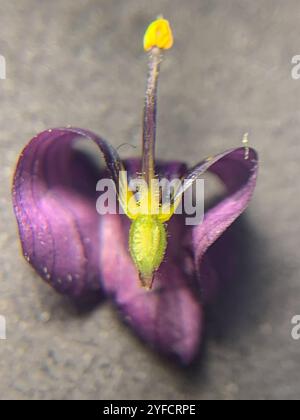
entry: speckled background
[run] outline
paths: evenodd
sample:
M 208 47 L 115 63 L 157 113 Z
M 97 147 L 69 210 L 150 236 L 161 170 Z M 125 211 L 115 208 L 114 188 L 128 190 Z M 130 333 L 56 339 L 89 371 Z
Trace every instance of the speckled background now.
M 298 0 L 74 0 L 0 0 L 0 52 L 7 60 L 7 80 L 0 80 L 0 210 L 0 313 L 7 318 L 7 341 L 0 340 L 0 398 L 25 399 L 88 399 L 147 398 L 241 399 L 300 398 L 300 342 L 291 339 L 291 317 L 300 312 L 300 224 L 299 219 L 300 133 L 300 82 L 291 78 L 291 58 L 300 52 L 300 4 Z M 243 243 L 239 278 L 209 312 L 203 353 L 195 365 L 187 370 L 181 369 L 152 353 L 120 322 L 116 313 L 107 302 L 90 310 L 78 309 L 43 284 L 21 257 L 10 197 L 11 176 L 18 154 L 29 138 L 45 128 L 70 124 L 92 129 L 111 141 L 116 147 L 125 141 L 139 146 L 146 65 L 146 58 L 141 48 L 141 39 L 147 22 L 161 12 L 173 23 L 176 42 L 163 64 L 160 87 L 158 142 L 158 154 L 166 158 L 182 158 L 194 164 L 204 156 L 239 144 L 243 133 L 249 130 L 251 142 L 260 152 L 261 168 L 257 191 L 249 209 L 240 224 Z M 121 150 L 126 157 L 132 150 L 125 147 Z

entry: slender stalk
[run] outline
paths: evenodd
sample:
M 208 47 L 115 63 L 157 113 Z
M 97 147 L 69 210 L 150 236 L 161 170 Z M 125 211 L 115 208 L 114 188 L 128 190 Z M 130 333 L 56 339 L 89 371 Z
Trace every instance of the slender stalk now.
M 155 173 L 155 166 L 154 162 L 155 156 L 156 121 L 157 95 L 157 88 L 160 64 L 161 60 L 161 50 L 155 46 L 149 53 L 149 68 L 144 106 L 143 119 L 143 138 L 142 161 L 142 174 L 150 190 L 151 184 L 151 180 L 154 179 Z

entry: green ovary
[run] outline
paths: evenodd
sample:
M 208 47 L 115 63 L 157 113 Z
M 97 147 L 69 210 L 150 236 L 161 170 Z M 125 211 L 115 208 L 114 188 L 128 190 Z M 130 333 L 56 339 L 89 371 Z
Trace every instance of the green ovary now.
M 146 287 L 151 287 L 154 272 L 160 265 L 164 257 L 167 244 L 167 236 L 165 227 L 163 223 L 159 221 L 157 217 L 152 215 L 140 215 L 132 222 L 129 237 L 129 247 L 132 258 L 139 272 L 142 283 Z

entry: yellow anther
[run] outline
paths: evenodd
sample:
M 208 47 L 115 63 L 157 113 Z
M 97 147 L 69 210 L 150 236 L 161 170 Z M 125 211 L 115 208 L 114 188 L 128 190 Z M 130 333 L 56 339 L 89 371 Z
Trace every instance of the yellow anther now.
M 168 49 L 172 47 L 173 43 L 173 36 L 171 28 L 169 23 L 166 19 L 160 18 L 151 23 L 148 27 L 145 33 L 144 38 L 144 50 L 147 51 L 151 50 L 154 46 L 160 49 Z

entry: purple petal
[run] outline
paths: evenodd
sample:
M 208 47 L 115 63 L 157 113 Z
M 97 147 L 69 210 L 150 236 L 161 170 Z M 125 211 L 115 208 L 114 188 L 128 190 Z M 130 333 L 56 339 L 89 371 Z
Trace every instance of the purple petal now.
M 82 157 L 71 147 L 78 138 L 96 142 L 101 150 L 114 179 L 118 178 L 118 171 L 121 165 L 116 153 L 108 144 L 92 133 L 84 130 L 71 128 L 47 130 L 33 138 L 23 151 L 16 168 L 13 185 L 13 201 L 14 209 L 18 223 L 23 252 L 26 258 L 41 276 L 59 292 L 74 296 L 78 296 L 88 291 L 99 289 L 99 222 L 100 218 L 96 211 L 96 189 L 97 175 Z
M 245 160 L 245 148 L 239 148 L 230 151 L 224 154 L 211 165 L 208 170 L 218 176 L 225 185 L 227 190 L 227 194 L 223 200 L 205 214 L 203 223 L 197 226 L 193 230 L 193 240 L 196 264 L 201 287 L 204 293 L 204 297 L 206 301 L 211 301 L 217 291 L 220 278 L 228 276 L 228 272 L 232 266 L 230 262 L 234 252 L 232 240 L 221 236 L 226 230 L 241 214 L 246 208 L 252 196 L 256 183 L 258 164 L 258 158 L 256 152 L 252 149 L 249 150 L 249 157 Z M 200 163 L 199 168 L 203 167 Z
M 49 130 L 35 137 L 24 150 L 18 163 L 14 179 L 13 200 L 24 254 L 40 275 L 61 293 L 78 296 L 89 290 L 98 290 L 101 276 L 103 286 L 114 298 L 126 320 L 144 340 L 160 351 L 177 356 L 183 363 L 189 363 L 195 356 L 199 347 L 202 330 L 202 308 L 192 288 L 194 277 L 195 264 L 188 253 L 191 229 L 186 229 L 180 216 L 174 217 L 168 227 L 170 234 L 169 243 L 165 260 L 156 274 L 154 289 L 150 292 L 140 288 L 136 270 L 128 252 L 128 237 L 129 221 L 124 217 L 107 215 L 100 219 L 96 211 L 95 186 L 99 176 L 72 147 L 76 139 L 80 138 L 94 141 L 103 153 L 113 178 L 117 183 L 119 170 L 123 167 L 118 155 L 107 143 L 88 131 L 70 128 Z M 245 208 L 254 189 L 257 163 L 255 152 L 251 150 L 248 161 L 244 159 L 244 149 L 236 149 L 205 163 L 190 173 L 191 179 L 199 172 L 209 168 L 221 178 L 228 188 L 227 198 L 207 213 L 203 224 L 193 230 L 193 239 L 197 266 L 202 279 L 201 285 L 208 290 L 211 286 L 213 278 L 218 283 L 218 275 L 215 264 L 216 258 L 212 251 L 214 246 L 207 250 Z M 184 165 L 179 162 L 172 164 L 159 164 L 157 169 L 161 176 L 181 176 L 185 170 Z M 126 161 L 126 165 L 132 174 L 139 171 L 140 161 Z
M 191 260 L 184 248 L 185 227 L 182 218 L 176 215 L 168 225 L 169 243 L 165 260 L 155 275 L 153 291 L 147 291 L 141 288 L 137 272 L 128 252 L 128 238 L 129 222 L 125 217 L 121 218 L 117 216 L 108 215 L 103 217 L 101 225 L 101 235 L 102 243 L 100 259 L 103 283 L 105 290 L 113 297 L 126 321 L 136 332 L 140 337 L 154 348 L 166 354 L 174 356 L 186 364 L 192 361 L 198 351 L 202 332 L 203 317 L 202 308 L 197 297 L 193 292 L 191 286 L 193 281 L 194 271 L 190 270 Z M 162 175 L 170 178 L 181 175 L 186 168 L 181 162 L 168 164 L 159 164 L 157 169 Z M 139 171 L 139 161 L 132 160 L 125 163 L 132 176 Z M 110 245 L 112 236 L 114 240 L 114 246 Z
M 141 338 L 157 350 L 170 355 L 176 356 L 183 363 L 187 364 L 194 358 L 199 348 L 202 329 L 202 309 L 198 300 L 189 285 L 189 278 L 185 268 L 185 257 L 180 241 L 182 230 L 175 217 L 169 227 L 173 231 L 169 243 L 174 245 L 169 247 L 165 261 L 161 266 L 155 276 L 153 290 L 147 291 L 140 287 L 137 271 L 128 252 L 128 236 L 129 222 L 117 216 L 106 215 L 101 224 L 101 236 L 103 244 L 101 248 L 101 264 L 103 284 L 105 289 L 113 298 L 117 304 L 125 320 L 137 333 Z M 115 242 L 113 248 L 110 240 L 113 235 Z

